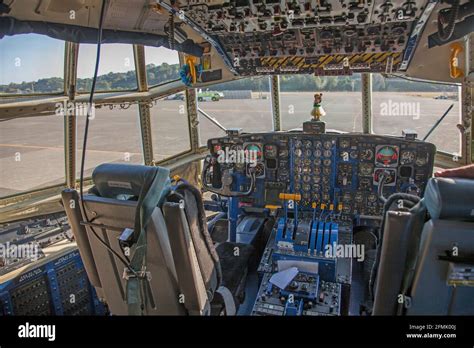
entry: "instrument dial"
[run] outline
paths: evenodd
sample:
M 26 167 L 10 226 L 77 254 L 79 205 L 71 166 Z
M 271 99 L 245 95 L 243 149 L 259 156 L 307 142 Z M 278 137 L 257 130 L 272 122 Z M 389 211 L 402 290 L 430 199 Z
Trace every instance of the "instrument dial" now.
M 415 158 L 415 153 L 412 151 L 403 151 L 401 154 L 400 159 L 400 163 L 403 164 L 412 164 Z
M 323 147 L 326 149 L 331 149 L 332 145 L 332 142 L 330 141 L 326 141 L 323 143 Z
M 344 149 L 350 147 L 350 140 L 346 138 L 344 138 L 340 140 L 340 147 Z
M 330 150 L 325 150 L 323 154 L 324 154 L 324 157 L 331 157 L 332 153 L 332 151 Z
M 276 158 L 277 156 L 278 151 L 277 146 L 269 144 L 266 144 L 264 148 L 264 153 L 266 158 Z
M 296 140 L 295 143 L 295 148 L 301 148 L 302 146 L 303 145 L 301 140 Z
M 359 167 L 359 171 L 360 175 L 365 176 L 371 176 L 373 172 L 373 164 L 369 163 L 360 163 Z
M 318 149 L 317 148 L 314 152 L 314 157 L 321 157 L 322 155 L 322 151 Z
M 324 159 L 323 164 L 325 166 L 330 166 L 332 162 L 331 159 Z
M 321 182 L 321 177 L 319 176 L 313 176 L 313 182 L 316 183 L 316 184 Z
M 374 155 L 373 150 L 369 149 L 363 149 L 360 153 L 360 159 L 363 160 L 372 160 L 372 159 Z
M 359 203 L 363 202 L 363 198 L 364 198 L 362 193 L 361 192 L 357 192 L 354 197 L 354 201 L 358 203 Z
M 302 157 L 303 152 L 300 148 L 296 148 L 298 149 L 295 149 L 295 153 L 296 157 L 300 158 L 301 157 Z
M 317 150 L 318 149 L 322 148 L 322 142 L 320 141 L 316 141 L 314 142 L 314 146 Z
M 304 143 L 303 142 L 305 148 L 307 149 L 311 149 L 313 145 L 311 141 L 312 140 L 305 140 Z
M 399 150 L 397 146 L 387 145 L 380 145 L 376 147 L 376 149 L 375 162 L 377 166 L 388 167 L 396 167 L 398 163 L 398 156 Z

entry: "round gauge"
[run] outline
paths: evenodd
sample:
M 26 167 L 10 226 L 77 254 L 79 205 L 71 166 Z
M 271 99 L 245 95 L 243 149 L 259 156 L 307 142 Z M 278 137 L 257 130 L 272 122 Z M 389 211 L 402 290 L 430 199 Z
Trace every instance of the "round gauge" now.
M 304 153 L 305 155 L 305 157 L 311 157 L 312 153 L 312 150 L 310 149 L 306 149 Z
M 300 140 L 296 140 L 295 143 L 295 148 L 301 148 L 302 146 L 302 141 Z
M 313 187 L 313 191 L 320 191 L 321 188 L 319 184 L 314 184 Z
M 256 158 L 257 160 L 257 162 L 262 160 L 263 155 L 262 153 L 261 146 L 257 144 L 249 144 L 245 146 L 245 152 L 247 156 L 250 156 L 250 158 Z M 253 155 L 255 154 L 256 156 Z
M 359 182 L 359 188 L 363 190 L 369 189 L 370 188 L 372 184 L 372 180 L 368 178 L 361 178 Z
M 307 175 L 304 175 L 303 178 L 303 182 L 307 183 L 311 181 L 311 176 Z
M 269 144 L 266 144 L 264 148 L 264 153 L 266 158 L 276 158 L 277 156 L 278 151 L 277 146 Z
M 297 183 L 296 182 L 295 186 L 294 186 L 296 191 L 299 191 L 301 188 L 301 184 Z
M 320 166 L 321 164 L 321 160 L 322 159 L 318 158 L 314 160 L 313 163 L 315 166 Z
M 377 201 L 377 196 L 374 194 L 372 193 L 368 195 L 367 200 L 372 203 Z
M 312 140 L 305 140 L 303 143 L 304 147 L 307 149 L 308 149 L 312 148 L 312 144 L 313 145 L 311 141 Z
M 302 157 L 303 151 L 301 149 L 297 148 L 294 153 L 295 153 L 296 157 Z
M 330 159 L 326 159 L 323 161 L 323 165 L 326 166 L 330 166 L 332 162 Z
M 415 153 L 412 151 L 403 151 L 402 153 L 401 151 L 400 162 L 402 164 L 408 164 L 413 163 L 413 162 L 415 158 Z
M 302 174 L 302 168 L 303 167 L 300 166 L 296 167 L 296 172 L 300 174 L 301 172 Z
M 357 192 L 354 197 L 354 201 L 358 203 L 364 202 L 363 201 L 363 194 L 359 192 Z
M 301 181 L 302 177 L 302 176 L 297 174 L 297 175 L 294 176 L 294 181 L 296 182 Z
M 325 150 L 323 154 L 324 154 L 324 157 L 331 157 L 332 153 L 331 150 Z
M 295 166 L 301 166 L 302 164 L 302 160 L 300 158 L 296 158 L 294 161 Z
M 346 138 L 342 138 L 340 141 L 340 147 L 344 149 L 350 147 L 350 140 Z
M 331 149 L 332 145 L 331 141 L 326 141 L 323 143 L 323 147 L 326 149 Z
M 323 183 L 324 184 L 328 184 L 329 182 L 329 178 L 327 177 L 323 177 L 322 181 Z
M 304 165 L 306 166 L 310 166 L 312 162 L 311 161 L 310 159 L 305 159 L 303 162 Z
M 314 157 L 321 157 L 322 155 L 322 151 L 318 149 L 317 148 L 314 152 Z
M 319 176 L 313 176 L 313 182 L 317 184 L 317 183 L 321 182 L 321 177 Z
M 311 167 L 309 166 L 303 166 L 302 168 L 302 172 L 305 174 L 307 174 L 311 172 Z
M 323 185 L 322 190 L 324 193 L 328 193 L 330 188 L 329 186 L 324 186 Z
M 419 154 L 416 159 L 416 162 L 415 162 L 417 166 L 422 166 L 427 164 L 428 162 L 428 154 Z
M 361 163 L 359 167 L 359 171 L 360 175 L 365 176 L 371 176 L 373 172 L 373 165 L 370 163 Z
M 323 174 L 326 175 L 330 175 L 331 171 L 332 170 L 328 167 L 324 167 L 323 170 Z
M 350 158 L 353 159 L 357 159 L 358 155 L 358 152 L 354 150 L 350 152 Z
M 385 145 L 383 146 L 377 146 L 376 154 L 375 156 L 375 160 L 376 164 L 383 166 L 388 167 L 396 166 L 398 162 L 398 146 Z
M 315 173 L 313 174 L 320 175 L 321 173 L 321 168 L 319 167 L 315 167 L 313 172 Z
M 303 184 L 303 191 L 306 191 L 307 192 L 311 190 L 311 185 L 307 184 Z
M 330 195 L 328 194 L 323 194 L 322 197 L 323 201 L 330 201 Z
M 314 146 L 316 149 L 320 149 L 322 146 L 322 142 L 320 141 L 316 141 L 314 142 Z
M 286 149 L 281 149 L 279 153 L 279 157 L 288 157 L 289 153 L 288 149 L 284 148 Z
M 372 160 L 374 154 L 372 150 L 370 149 L 363 149 L 360 153 L 360 159 L 365 160 Z

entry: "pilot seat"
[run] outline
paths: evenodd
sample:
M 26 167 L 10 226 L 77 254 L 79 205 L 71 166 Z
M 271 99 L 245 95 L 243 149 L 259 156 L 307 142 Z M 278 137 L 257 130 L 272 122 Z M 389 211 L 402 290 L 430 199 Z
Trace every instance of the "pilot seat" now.
M 106 302 L 112 315 L 234 315 L 244 297 L 247 271 L 254 252 L 252 245 L 228 242 L 214 242 L 208 232 L 207 221 L 200 191 L 183 180 L 171 186 L 169 171 L 165 168 L 125 164 L 103 164 L 95 168 L 92 177 L 94 185 L 84 197 L 82 203 L 77 191 L 69 189 L 63 191 L 62 200 L 83 260 L 88 275 L 99 296 Z

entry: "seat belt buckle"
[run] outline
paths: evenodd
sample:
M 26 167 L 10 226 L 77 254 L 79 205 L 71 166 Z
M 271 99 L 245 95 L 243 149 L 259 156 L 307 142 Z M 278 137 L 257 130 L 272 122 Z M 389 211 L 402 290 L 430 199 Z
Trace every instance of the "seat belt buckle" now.
M 134 233 L 134 229 L 126 228 L 122 231 L 122 232 L 120 236 L 118 237 L 119 243 L 122 249 L 129 248 L 133 245 L 134 241 L 133 239 Z

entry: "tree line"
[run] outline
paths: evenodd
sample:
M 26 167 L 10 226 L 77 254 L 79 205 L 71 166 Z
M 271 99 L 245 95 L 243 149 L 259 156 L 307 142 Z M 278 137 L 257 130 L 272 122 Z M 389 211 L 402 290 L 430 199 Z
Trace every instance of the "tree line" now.
M 361 85 L 361 78 L 359 73 L 351 76 L 329 76 L 325 77 L 309 75 L 280 75 L 280 91 L 285 92 L 308 91 L 360 91 Z M 406 91 L 449 92 L 456 92 L 458 87 L 431 83 L 413 82 L 398 78 L 387 78 L 380 74 L 373 74 L 373 91 L 391 91 L 395 92 Z M 0 86 L 0 94 L 61 93 L 64 88 L 64 82 L 62 78 L 52 77 L 29 82 L 15 83 Z M 116 73 L 112 72 L 98 76 L 96 87 L 97 91 L 114 91 L 133 90 L 137 89 L 136 71 L 131 71 Z M 265 76 L 256 76 L 218 84 L 208 87 L 214 90 L 251 90 L 255 92 L 269 92 L 269 79 Z M 159 85 L 179 78 L 179 65 L 164 63 L 158 66 L 153 64 L 146 65 L 147 76 L 149 86 Z M 77 92 L 89 92 L 92 84 L 92 78 L 77 78 Z

